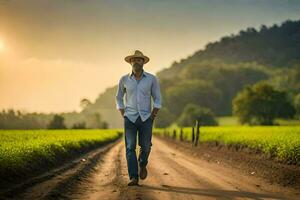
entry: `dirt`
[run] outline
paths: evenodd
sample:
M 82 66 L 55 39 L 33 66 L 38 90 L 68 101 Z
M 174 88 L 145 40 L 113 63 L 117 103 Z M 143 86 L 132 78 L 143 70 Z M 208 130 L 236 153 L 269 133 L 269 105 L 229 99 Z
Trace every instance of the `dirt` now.
M 239 170 L 245 174 L 249 174 L 263 178 L 270 183 L 273 184 L 273 183 L 278 184 L 284 187 L 290 187 L 300 191 L 300 164 L 287 164 L 269 155 L 257 150 L 244 147 L 231 145 L 227 146 L 220 143 L 210 142 L 200 143 L 197 147 L 193 146 L 190 142 L 174 140 L 170 138 L 159 137 L 168 142 L 168 144 L 177 149 L 191 155 L 196 156 L 209 162 L 215 162 Z
M 126 186 L 129 180 L 125 155 L 125 148 L 123 138 L 119 139 L 108 147 L 102 147 L 83 157 L 70 167 L 49 176 L 17 192 L 6 193 L 5 199 L 92 199 L 169 199 L 268 199 L 300 199 L 300 194 L 298 188 L 283 186 L 275 182 L 272 183 L 267 179 L 259 175 L 260 171 L 254 168 L 251 164 L 248 169 L 243 166 L 247 165 L 249 158 L 240 157 L 239 161 L 235 156 L 233 151 L 231 155 L 228 150 L 223 152 L 212 148 L 191 147 L 189 143 L 181 143 L 170 140 L 160 138 L 155 136 L 152 141 L 152 147 L 147 168 L 148 170 L 148 177 L 144 180 L 140 180 L 139 186 Z M 244 164 L 235 164 L 245 162 Z M 294 186 L 298 184 L 291 184 Z
M 21 168 L 15 169 L 14 168 L 10 169 L 5 169 L 0 172 L 0 195 L 4 191 L 12 188 L 19 187 L 23 187 L 34 182 L 38 180 L 42 177 L 47 180 L 47 177 L 52 170 L 60 170 L 67 169 L 71 167 L 70 165 L 75 163 L 73 161 L 85 155 L 102 146 L 105 146 L 120 138 L 123 134 L 121 132 L 118 137 L 110 141 L 97 142 L 89 145 L 85 145 L 79 148 L 68 149 L 68 152 L 66 153 L 60 151 L 55 153 L 55 158 L 53 159 L 40 158 L 36 157 L 29 163 Z

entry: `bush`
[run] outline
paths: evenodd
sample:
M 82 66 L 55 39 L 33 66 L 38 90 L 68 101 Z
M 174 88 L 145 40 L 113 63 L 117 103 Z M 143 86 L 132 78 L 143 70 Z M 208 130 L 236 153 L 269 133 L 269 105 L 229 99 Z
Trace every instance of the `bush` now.
M 300 117 L 300 93 L 296 95 L 294 99 L 294 106 L 296 110 L 296 113 L 297 117 Z
M 288 98 L 288 92 L 276 90 L 266 82 L 262 81 L 252 86 L 248 85 L 233 99 L 233 113 L 238 116 L 241 123 L 243 124 L 248 123 L 251 125 L 273 125 L 274 119 L 277 118 L 292 118 L 295 114 L 295 110 L 292 104 Z
M 74 123 L 72 127 L 72 129 L 86 129 L 86 124 L 83 120 L 83 122 Z
M 190 126 L 194 125 L 196 120 L 199 120 L 200 124 L 205 126 L 206 125 L 215 126 L 213 125 L 218 125 L 218 122 L 216 121 L 214 113 L 208 108 L 199 106 L 195 104 L 187 104 L 184 109 L 182 113 L 178 119 L 177 122 L 179 126 Z
M 53 117 L 53 118 L 49 124 L 48 127 L 48 129 L 66 129 L 66 127 L 64 123 L 64 117 L 60 115 L 56 114 Z

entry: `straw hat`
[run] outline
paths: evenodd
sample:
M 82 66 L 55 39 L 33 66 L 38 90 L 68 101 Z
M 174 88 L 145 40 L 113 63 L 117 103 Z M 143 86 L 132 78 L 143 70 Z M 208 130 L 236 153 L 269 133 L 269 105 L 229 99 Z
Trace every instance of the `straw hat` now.
M 136 49 L 133 55 L 126 56 L 125 59 L 126 62 L 130 63 L 130 59 L 135 57 L 139 57 L 144 59 L 144 64 L 145 64 L 150 60 L 149 57 L 148 57 L 144 55 L 143 54 L 141 51 L 137 50 Z

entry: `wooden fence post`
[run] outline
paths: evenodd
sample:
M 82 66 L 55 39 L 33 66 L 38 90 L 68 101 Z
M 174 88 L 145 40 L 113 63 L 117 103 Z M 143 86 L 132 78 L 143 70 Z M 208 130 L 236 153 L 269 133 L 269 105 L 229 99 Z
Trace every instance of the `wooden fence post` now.
M 192 142 L 191 140 L 192 144 L 194 144 L 195 139 L 194 126 L 193 124 L 192 129 Z
M 176 129 L 174 129 L 173 132 L 173 139 L 176 140 Z
M 183 130 L 181 126 L 180 131 L 180 141 L 183 141 Z
M 201 134 L 200 130 L 201 132 L 201 122 L 200 124 L 201 120 L 199 120 L 198 130 L 199 128 L 198 133 L 198 143 L 200 143 L 200 138 Z
M 200 124 L 198 120 L 196 122 L 196 135 L 194 145 L 197 146 L 199 141 L 200 133 Z

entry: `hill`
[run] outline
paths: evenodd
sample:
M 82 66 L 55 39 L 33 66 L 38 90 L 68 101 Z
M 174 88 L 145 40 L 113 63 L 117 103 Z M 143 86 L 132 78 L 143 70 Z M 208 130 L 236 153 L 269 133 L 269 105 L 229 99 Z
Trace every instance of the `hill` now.
M 208 43 L 204 49 L 196 51 L 192 56 L 176 61 L 168 68 L 162 70 L 156 74 L 160 80 L 164 107 L 160 112 L 159 120 L 156 121 L 158 126 L 163 126 L 178 118 L 187 103 L 194 103 L 210 109 L 218 116 L 231 115 L 232 100 L 239 91 L 246 85 L 250 85 L 262 80 L 266 80 L 278 89 L 288 89 L 293 94 L 300 93 L 300 20 L 296 21 L 287 20 L 280 25 L 275 24 L 269 27 L 261 24 L 260 31 L 250 27 L 245 30 L 241 30 L 238 34 L 223 37 L 218 41 L 212 43 Z M 109 88 L 96 99 L 95 103 L 86 108 L 82 113 L 96 112 L 100 112 L 104 119 L 109 123 L 110 127 L 123 127 L 121 115 L 116 109 L 114 100 L 117 86 Z

